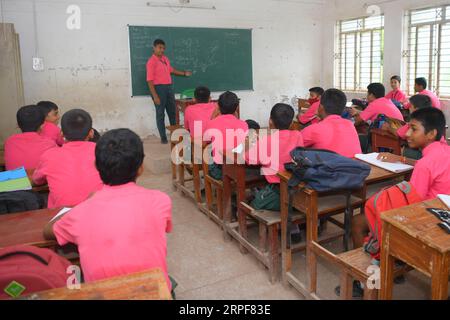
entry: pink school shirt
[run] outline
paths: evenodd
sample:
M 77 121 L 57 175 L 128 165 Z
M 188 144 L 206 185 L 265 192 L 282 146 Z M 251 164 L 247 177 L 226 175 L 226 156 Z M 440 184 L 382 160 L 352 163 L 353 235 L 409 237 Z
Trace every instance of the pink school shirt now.
M 428 90 L 424 90 L 420 92 L 419 93 L 419 94 L 429 96 L 432 102 L 432 106 L 438 109 L 441 109 L 441 104 L 439 98 L 432 92 Z
M 166 255 L 166 233 L 171 231 L 172 227 L 171 216 L 172 204 L 169 196 L 159 191 L 146 189 L 132 183 L 119 186 L 106 186 L 92 197 L 74 208 L 54 224 L 53 230 L 59 244 L 64 245 L 70 242 L 78 246 L 81 265 L 86 282 L 90 282 L 116 276 L 125 275 L 159 267 L 164 272 L 168 287 L 171 288 L 167 272 Z
M 419 194 L 424 200 L 427 200 L 436 198 L 438 194 L 450 194 L 450 147 L 445 142 L 439 141 L 441 142 L 435 142 L 426 147 L 422 152 L 424 157 L 416 163 L 411 179 L 411 183 Z
M 262 165 L 262 173 L 270 184 L 280 184 L 280 179 L 277 175 L 277 173 L 284 170 L 284 164 L 292 161 L 290 154 L 290 152 L 297 147 L 301 147 L 304 145 L 302 135 L 299 131 L 283 130 L 279 130 L 274 133 L 261 137 L 256 144 L 246 153 L 245 158 L 247 163 L 253 165 Z
M 318 101 L 313 104 L 310 107 L 305 113 L 299 116 L 299 122 L 303 124 L 306 124 L 310 122 L 312 123 L 316 123 L 320 121 L 317 115 L 320 104 L 320 101 Z
M 155 55 L 151 55 L 153 56 L 148 60 L 146 67 L 147 73 L 147 82 L 152 81 L 154 85 L 167 85 L 172 84 L 172 79 L 171 74 L 174 70 L 171 65 L 169 60 L 165 55 L 159 58 Z
M 184 116 L 184 128 L 190 132 L 192 137 L 197 137 L 201 136 L 202 138 L 204 131 L 205 133 L 207 123 L 211 120 L 212 115 L 217 106 L 218 105 L 212 102 L 210 103 L 201 103 L 190 106 L 186 109 Z M 201 126 L 201 130 L 198 132 L 194 131 L 195 125 L 197 121 L 197 127 Z
M 103 185 L 98 172 L 95 166 L 95 143 L 82 141 L 68 142 L 60 148 L 56 148 L 49 150 L 42 155 L 40 162 L 32 177 L 33 181 L 38 185 L 47 182 L 50 190 L 48 204 L 48 208 L 55 208 L 65 206 L 72 207 L 84 201 L 93 193 L 101 189 Z
M 6 170 L 13 170 L 23 166 L 27 169 L 35 169 L 38 165 L 40 158 L 45 151 L 57 147 L 55 142 L 47 138 L 41 136 L 36 132 L 27 132 L 13 135 L 7 139 L 4 146 L 5 155 L 5 162 Z
M 401 90 L 399 89 L 395 90 L 393 90 L 386 95 L 385 98 L 390 99 L 397 100 L 395 101 L 401 102 L 405 101 L 407 98 L 406 94 Z
M 61 130 L 58 126 L 53 123 L 46 121 L 45 121 L 43 126 L 41 132 L 40 131 L 41 136 L 46 137 L 54 141 L 58 146 L 62 146 L 64 143 L 64 139 L 61 134 Z
M 358 135 L 354 125 L 351 121 L 344 119 L 338 115 L 330 115 L 320 122 L 312 125 L 306 128 L 301 131 L 305 146 L 308 147 L 318 149 L 323 149 L 333 151 L 345 157 L 353 158 L 357 154 L 362 153 Z
M 377 118 L 378 115 L 383 114 L 387 117 L 399 120 L 404 121 L 403 116 L 400 111 L 392 102 L 392 101 L 383 97 L 372 101 L 364 111 L 360 113 L 360 117 L 366 122 L 370 120 L 373 121 Z
M 244 142 L 249 130 L 246 122 L 235 117 L 235 115 L 227 114 L 229 115 L 221 115 L 214 119 L 208 121 L 204 135 L 204 141 L 207 142 L 211 141 L 213 149 L 213 159 L 216 164 L 223 164 L 223 156 L 227 150 L 232 150 Z M 227 132 L 230 140 L 227 144 Z M 215 138 L 222 138 L 222 140 L 218 140 Z M 215 135 L 219 134 L 219 136 Z

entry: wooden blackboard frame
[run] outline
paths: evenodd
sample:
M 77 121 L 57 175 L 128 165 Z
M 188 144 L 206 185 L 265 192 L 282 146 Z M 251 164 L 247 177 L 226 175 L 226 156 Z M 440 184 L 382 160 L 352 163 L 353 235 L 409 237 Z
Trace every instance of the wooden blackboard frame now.
M 232 88 L 228 89 L 238 92 L 254 92 L 254 78 L 253 55 L 253 34 L 254 28 L 242 28 L 220 27 L 204 27 L 182 26 L 176 26 L 146 25 L 138 24 L 140 25 L 127 24 L 128 42 L 129 64 L 130 94 L 131 98 L 146 98 L 150 97 L 150 94 L 141 94 L 135 95 L 133 85 L 133 77 L 132 52 L 130 32 L 130 27 L 167 28 L 176 28 L 183 29 L 181 28 L 196 29 L 200 29 L 223 30 L 227 30 L 250 31 L 250 37 L 251 67 L 251 83 L 250 88 L 240 89 Z M 213 87 L 212 93 L 218 92 L 222 92 L 224 90 L 216 90 L 215 91 Z M 179 94 L 179 91 L 174 93 Z M 175 64 L 174 67 L 178 67 Z

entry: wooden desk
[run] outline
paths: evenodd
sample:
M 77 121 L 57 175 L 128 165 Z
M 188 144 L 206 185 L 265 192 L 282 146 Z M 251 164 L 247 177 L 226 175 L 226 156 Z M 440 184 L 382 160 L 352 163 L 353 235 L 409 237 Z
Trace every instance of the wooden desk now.
M 125 276 L 116 277 L 90 283 L 82 284 L 80 290 L 73 290 L 66 288 L 60 288 L 36 293 L 20 298 L 22 300 L 171 300 L 172 298 L 167 285 L 165 277 L 160 268 L 146 271 Z
M 381 256 L 381 282 L 380 299 L 385 300 L 391 300 L 392 298 L 395 259 L 399 259 L 419 271 L 430 277 L 431 277 L 431 299 L 436 300 L 448 300 L 448 289 L 450 258 L 450 235 L 447 234 L 438 226 L 439 220 L 425 209 L 430 208 L 437 208 L 448 209 L 440 200 L 436 199 L 383 213 L 381 217 L 383 221 Z
M 379 129 L 373 129 L 369 132 L 371 132 L 372 142 L 372 146 L 373 152 L 380 152 L 379 148 L 384 148 L 391 149 L 393 154 L 402 155 L 402 151 L 401 140 L 398 136 L 395 136 L 389 132 L 385 130 Z
M 288 210 L 289 199 L 288 182 L 292 175 L 290 172 L 281 172 L 277 174 L 281 180 L 280 188 L 281 204 L 281 234 L 282 256 L 282 278 L 284 284 L 291 284 L 306 297 L 319 298 L 316 294 L 317 288 L 317 268 L 316 255 L 321 255 L 318 243 L 319 198 L 323 195 L 309 188 L 304 188 L 304 184 L 301 184 L 296 188 L 303 189 L 295 195 L 293 202 L 293 207 L 301 212 L 306 214 L 307 250 L 307 269 L 310 279 L 310 284 L 309 288 L 291 273 L 292 265 L 292 250 L 288 247 L 287 240 Z M 355 195 L 361 200 L 360 207 L 363 208 L 367 195 L 367 186 L 407 175 L 410 173 L 393 173 L 371 165 L 371 172 L 367 178 L 364 187 Z M 348 241 L 350 236 L 349 232 L 351 225 L 344 226 L 346 231 L 344 242 Z M 349 225 L 351 222 L 351 217 L 345 220 Z M 316 245 L 312 246 L 313 242 Z
M 50 240 L 45 240 L 43 236 L 43 231 L 46 224 L 55 216 L 59 209 L 44 209 L 42 210 L 30 211 L 22 213 L 0 215 L 0 248 L 16 245 L 29 245 L 48 248 L 51 247 L 56 246 L 56 241 Z
M 236 187 L 237 203 L 238 208 L 241 202 L 246 200 L 245 191 L 249 188 L 260 185 L 267 184 L 264 176 L 260 175 L 259 171 L 255 171 L 255 176 L 247 177 L 246 174 L 246 170 L 247 166 L 243 164 L 238 164 L 236 156 L 234 164 L 225 164 L 222 166 L 223 184 L 223 203 L 224 235 L 227 240 L 228 235 L 232 234 L 233 225 L 231 224 L 232 210 L 231 206 L 232 184 L 234 182 Z M 241 218 L 238 222 L 240 235 L 246 238 L 247 234 L 246 222 L 241 214 L 237 216 Z M 252 168 L 259 169 L 261 166 L 252 166 Z M 241 245 L 241 250 L 245 252 L 246 250 Z

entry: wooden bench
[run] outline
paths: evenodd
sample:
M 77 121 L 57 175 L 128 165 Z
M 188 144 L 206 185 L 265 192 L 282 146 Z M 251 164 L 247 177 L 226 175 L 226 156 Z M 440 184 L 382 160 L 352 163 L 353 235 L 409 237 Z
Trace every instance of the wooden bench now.
M 222 228 L 223 228 L 223 181 L 213 178 L 209 173 L 209 162 L 213 160 L 211 155 L 212 145 L 210 144 L 204 147 L 204 155 L 202 161 L 202 166 L 204 182 L 205 192 L 205 202 L 201 207 L 200 205 L 200 210 L 206 214 L 209 218 Z
M 402 150 L 401 139 L 398 137 L 393 135 L 389 132 L 381 129 L 371 129 L 372 146 L 373 152 L 380 152 L 381 148 L 392 150 L 392 153 L 398 155 L 402 155 Z
M 194 142 L 192 142 L 190 148 L 191 146 L 191 154 L 190 156 L 191 162 L 189 165 L 182 160 L 180 164 L 177 165 L 178 169 L 178 178 L 175 184 L 178 189 L 185 195 L 191 198 L 196 202 L 197 206 L 201 207 L 202 203 L 203 203 L 201 189 L 201 173 L 203 170 L 202 159 L 196 159 L 195 156 L 194 151 L 196 147 Z M 202 157 L 203 151 L 202 146 L 197 146 L 200 150 L 200 157 Z M 192 182 L 194 187 L 188 187 L 187 182 Z M 186 178 L 186 171 L 190 174 L 190 178 Z M 180 156 L 183 157 L 183 152 L 181 152 Z
M 317 292 L 317 255 L 321 255 L 322 252 L 309 244 L 314 242 L 318 243 L 318 221 L 321 216 L 332 215 L 336 212 L 342 212 L 346 207 L 342 199 L 335 203 L 337 207 L 327 209 L 322 213 L 320 207 L 323 196 L 329 196 L 329 194 L 320 194 L 313 190 L 305 188 L 301 185 L 297 187 L 303 190 L 295 195 L 293 202 L 293 207 L 299 211 L 306 214 L 307 244 L 307 270 L 309 278 L 309 288 L 292 273 L 292 250 L 288 246 L 287 241 L 288 203 L 288 182 L 292 175 L 287 172 L 282 172 L 278 174 L 281 180 L 280 190 L 281 198 L 281 209 L 282 269 L 283 283 L 287 285 L 289 283 L 307 298 L 319 299 Z M 354 204 L 351 200 L 351 206 L 352 210 L 347 210 L 344 224 L 340 225 L 345 228 L 344 246 L 347 252 L 347 243 L 351 234 L 351 222 L 354 208 L 359 206 L 362 214 L 364 211 L 364 207 L 368 192 L 368 187 L 386 181 L 408 176 L 411 172 L 397 173 L 393 173 L 371 165 L 371 173 L 367 178 L 364 187 L 353 194 L 358 199 Z M 336 223 L 339 227 L 339 221 L 329 220 Z
M 372 259 L 369 254 L 365 253 L 362 248 L 356 249 L 335 255 L 322 247 L 315 242 L 311 242 L 311 246 L 316 250 L 320 250 L 322 253 L 321 257 L 324 258 L 332 263 L 340 269 L 340 298 L 343 300 L 351 300 L 353 297 L 353 281 L 356 280 L 360 282 L 364 285 L 364 300 L 377 300 L 378 298 L 379 290 L 373 287 L 371 288 L 367 285 L 370 277 L 374 275 L 368 271 L 371 266 L 373 266 L 374 270 L 380 267 L 372 265 Z M 395 272 L 395 276 L 399 276 L 405 273 L 411 269 L 408 265 L 397 266 Z
M 19 298 L 21 300 L 172 300 L 165 277 L 161 269 L 154 269 L 125 276 L 121 276 L 89 283 L 81 284 L 79 289 L 59 288 L 32 294 Z
M 175 140 L 171 139 L 173 138 L 172 136 L 175 131 L 179 129 L 182 129 L 183 127 L 179 125 L 175 125 L 171 126 L 167 126 L 166 128 L 169 132 L 171 153 L 172 153 L 177 144 L 181 141 L 181 137 L 180 140 Z M 176 189 L 177 185 L 177 176 L 178 166 L 172 161 L 171 165 L 172 179 L 172 183 L 174 188 Z

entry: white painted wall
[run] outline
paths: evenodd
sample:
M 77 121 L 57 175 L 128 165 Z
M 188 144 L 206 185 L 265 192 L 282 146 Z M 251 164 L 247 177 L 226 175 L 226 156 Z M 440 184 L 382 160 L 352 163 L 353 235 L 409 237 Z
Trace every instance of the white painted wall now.
M 405 78 L 404 70 L 405 64 L 404 58 L 402 58 L 402 52 L 405 48 L 404 35 L 407 30 L 404 30 L 404 20 L 405 14 L 408 10 L 436 6 L 443 4 L 450 4 L 450 0 L 377 0 L 373 1 L 363 0 L 335 0 L 333 5 L 327 6 L 327 20 L 324 24 L 323 37 L 323 66 L 322 81 L 326 87 L 333 87 L 334 81 L 335 23 L 336 21 L 367 16 L 367 5 L 377 4 L 385 16 L 384 84 L 390 89 L 389 80 L 392 75 L 401 75 Z M 450 122 L 450 100 L 443 100 L 444 111 L 446 115 L 448 124 Z M 347 93 L 349 98 L 359 98 L 365 96 L 364 94 L 352 93 Z
M 143 137 L 156 133 L 154 108 L 150 98 L 130 98 L 129 54 L 127 24 L 141 25 L 239 28 L 253 28 L 254 92 L 238 92 L 242 100 L 241 111 L 243 118 L 252 118 L 266 125 L 271 105 L 284 99 L 290 100 L 296 95 L 305 95 L 310 86 L 320 84 L 322 67 L 322 16 L 325 0 L 240 0 L 191 0 L 193 4 L 216 5 L 217 11 L 185 9 L 177 13 L 168 8 L 147 8 L 144 0 L 36 0 L 37 43 L 34 39 L 32 0 L 3 0 L 3 15 L 5 22 L 14 23 L 16 31 L 20 34 L 25 100 L 27 104 L 45 99 L 54 101 L 61 107 L 62 111 L 77 107 L 85 108 L 93 115 L 95 127 L 102 130 L 128 126 Z M 82 11 L 81 31 L 69 31 L 66 27 L 66 9 L 69 4 L 78 4 Z M 32 70 L 31 62 L 37 46 L 39 56 L 44 57 L 45 71 L 37 72 Z

